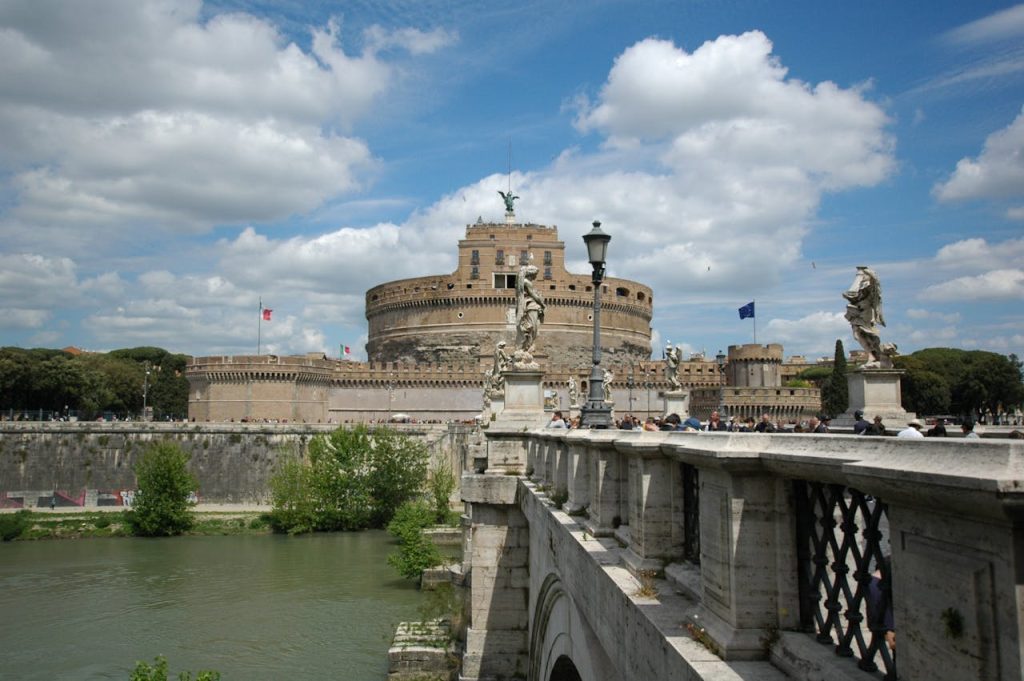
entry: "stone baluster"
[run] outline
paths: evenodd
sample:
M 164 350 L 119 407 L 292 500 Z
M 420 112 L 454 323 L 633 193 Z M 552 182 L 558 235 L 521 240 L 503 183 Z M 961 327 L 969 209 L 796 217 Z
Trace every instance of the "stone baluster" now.
M 665 437 L 644 437 L 642 433 L 622 435 L 615 443 L 616 448 L 625 456 L 628 468 L 627 482 L 629 503 L 629 545 L 623 557 L 630 570 L 662 572 L 666 563 L 682 556 L 683 538 L 682 522 L 683 498 L 680 467 L 661 452 L 661 444 Z
M 548 439 L 547 434 L 543 431 L 536 431 L 528 437 L 527 450 L 527 456 L 525 474 L 532 480 L 536 480 L 541 476 L 542 460 L 547 449 L 548 443 Z
M 764 641 L 768 631 L 781 625 L 795 626 L 796 600 L 783 606 L 779 601 L 780 590 L 796 599 L 795 578 L 796 553 L 792 529 L 795 525 L 791 496 L 783 480 L 768 473 L 756 451 L 728 449 L 730 436 L 723 434 L 705 434 L 696 439 L 674 439 L 663 444 L 663 450 L 674 459 L 698 467 L 700 479 L 699 501 L 700 523 L 700 623 L 719 647 L 725 659 L 758 659 L 764 657 Z
M 624 456 L 617 450 L 613 440 L 622 433 L 609 437 L 600 437 L 597 432 L 591 442 L 589 457 L 589 495 L 590 503 L 588 517 L 585 525 L 593 536 L 609 536 L 628 520 L 627 513 L 623 513 L 624 500 L 626 489 L 626 469 Z
M 589 490 L 589 461 L 591 453 L 591 443 L 594 438 L 591 434 L 585 431 L 576 431 L 566 437 L 565 444 L 567 449 L 566 482 L 566 488 L 568 495 L 564 508 L 569 514 L 577 514 L 583 511 L 590 503 Z

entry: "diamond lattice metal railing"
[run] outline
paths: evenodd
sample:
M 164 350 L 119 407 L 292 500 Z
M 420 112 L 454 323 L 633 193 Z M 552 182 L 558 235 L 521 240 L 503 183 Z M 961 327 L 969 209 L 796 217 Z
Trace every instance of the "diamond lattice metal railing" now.
M 700 564 L 700 515 L 699 492 L 699 471 L 694 465 L 682 463 L 684 531 L 684 558 L 695 564 Z
M 801 623 L 806 631 L 815 633 L 818 642 L 835 645 L 835 653 L 840 656 L 859 658 L 858 667 L 873 673 L 882 667 L 887 681 L 897 680 L 894 652 L 886 642 L 886 630 L 893 628 L 891 610 L 891 570 L 888 556 L 888 521 L 886 505 L 880 500 L 843 485 L 795 481 L 801 610 Z

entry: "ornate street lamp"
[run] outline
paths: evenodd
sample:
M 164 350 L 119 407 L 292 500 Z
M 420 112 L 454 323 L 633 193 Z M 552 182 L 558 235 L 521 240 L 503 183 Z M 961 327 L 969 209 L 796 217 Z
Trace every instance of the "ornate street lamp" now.
M 588 252 L 589 261 L 593 268 L 592 281 L 594 288 L 593 319 L 593 345 L 592 364 L 587 401 L 581 409 L 581 426 L 591 428 L 608 428 L 612 426 L 611 409 L 604 401 L 603 388 L 603 373 L 600 367 L 601 350 L 600 345 L 600 296 L 601 284 L 604 278 L 607 249 L 611 236 L 601 230 L 599 221 L 594 221 L 592 230 L 583 236 Z
M 718 353 L 715 357 L 720 377 L 719 400 L 719 404 L 718 409 L 720 418 L 724 420 L 726 416 L 725 409 L 725 402 L 724 398 L 725 382 L 726 356 L 720 349 Z

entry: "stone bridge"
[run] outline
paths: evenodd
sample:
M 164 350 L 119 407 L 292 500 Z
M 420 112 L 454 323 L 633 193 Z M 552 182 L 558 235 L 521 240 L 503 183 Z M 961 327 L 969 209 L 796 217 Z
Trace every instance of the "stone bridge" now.
M 856 681 L 891 679 L 941 681 L 1022 679 L 1024 588 L 1024 445 L 1010 440 L 950 441 L 840 436 L 537 430 L 488 434 L 486 457 L 478 456 L 461 482 L 469 526 L 465 557 L 471 585 L 469 624 L 462 676 L 465 681 L 760 680 L 790 679 Z

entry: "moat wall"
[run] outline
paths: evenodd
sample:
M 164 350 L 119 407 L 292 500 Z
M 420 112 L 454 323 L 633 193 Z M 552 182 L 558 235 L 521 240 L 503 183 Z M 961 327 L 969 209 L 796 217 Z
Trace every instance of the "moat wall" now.
M 199 480 L 198 501 L 205 503 L 269 503 L 269 479 L 282 459 L 291 455 L 305 456 L 311 438 L 338 428 L 332 425 L 191 424 L 187 423 L 1 423 L 0 428 L 0 507 L 36 506 L 40 502 L 47 504 L 56 491 L 57 506 L 122 505 L 125 494 L 136 489 L 134 465 L 150 443 L 171 440 L 191 455 L 190 468 Z M 469 427 L 452 425 L 402 426 L 398 429 L 427 443 L 433 465 L 446 460 L 460 476 Z

